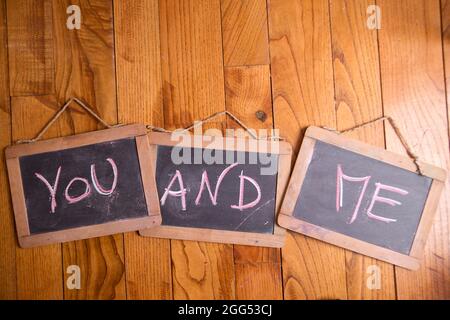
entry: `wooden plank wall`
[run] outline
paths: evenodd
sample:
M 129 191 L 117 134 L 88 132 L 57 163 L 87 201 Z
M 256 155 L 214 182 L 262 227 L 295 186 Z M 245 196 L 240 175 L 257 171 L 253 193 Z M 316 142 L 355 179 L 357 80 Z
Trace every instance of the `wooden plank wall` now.
M 450 169 L 449 148 L 450 0 L 376 0 L 381 12 L 381 30 L 367 28 L 369 0 L 128 0 L 0 0 L 0 145 L 2 149 L 16 140 L 33 137 L 69 97 L 76 96 L 89 104 L 110 123 L 143 123 L 172 129 L 186 126 L 215 112 L 229 110 L 253 129 L 277 128 L 298 152 L 306 128 L 311 124 L 343 129 L 386 115 L 394 117 L 410 143 L 424 160 Z M 449 235 L 450 189 L 447 185 L 428 242 L 423 265 L 418 272 L 411 272 L 289 231 L 282 250 L 140 237 L 135 232 L 26 250 L 18 249 L 2 151 L 0 167 L 0 299 L 409 299 L 450 299 L 450 258 Z M 97 130 L 99 125 L 74 104 L 47 134 L 46 138 Z M 398 152 L 403 152 L 390 126 L 378 123 L 350 134 L 360 140 Z M 81 8 L 82 22 L 80 30 L 67 30 L 68 5 L 77 5 Z M 82 269 L 81 290 L 69 290 L 65 284 L 69 275 L 66 271 L 73 264 Z M 232 120 L 222 117 L 203 129 L 238 128 Z M 374 290 L 366 286 L 371 272 L 380 272 L 381 288 Z

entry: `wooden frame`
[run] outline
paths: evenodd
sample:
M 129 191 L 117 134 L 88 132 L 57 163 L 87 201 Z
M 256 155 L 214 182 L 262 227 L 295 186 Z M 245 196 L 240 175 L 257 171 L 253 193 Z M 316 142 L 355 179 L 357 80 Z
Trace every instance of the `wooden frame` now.
M 209 229 L 168 226 L 161 225 L 148 230 L 140 230 L 140 235 L 152 237 L 185 240 L 225 243 L 238 244 L 256 246 L 276 247 L 278 248 L 284 246 L 285 230 L 277 225 L 276 220 L 287 185 L 290 173 L 292 149 L 289 143 L 279 141 L 279 151 L 272 154 L 279 154 L 275 217 L 273 234 L 266 234 Z M 206 149 L 212 149 L 227 150 L 249 152 L 265 152 L 269 151 L 270 142 L 257 147 L 253 144 L 249 143 L 250 139 L 242 138 L 198 136 L 193 136 L 187 135 L 188 139 L 183 139 L 182 143 L 171 140 L 171 134 L 163 133 L 149 133 L 149 139 L 152 150 L 151 154 L 152 156 L 150 163 L 156 167 L 157 146 L 167 146 L 200 147 Z
M 409 255 L 402 254 L 358 239 L 311 224 L 293 216 L 296 203 L 298 198 L 313 154 L 316 141 L 321 141 L 383 162 L 416 173 L 416 167 L 411 159 L 364 143 L 317 127 L 308 127 L 288 187 L 278 220 L 280 225 L 288 229 L 329 243 L 409 269 L 416 270 L 420 267 L 420 261 L 427 238 L 440 197 L 445 184 L 446 176 L 445 170 L 419 161 L 423 175 L 432 178 L 433 180 L 425 205 L 412 247 Z
M 10 184 L 11 193 L 19 245 L 24 248 L 50 244 L 84 239 L 137 230 L 143 227 L 152 227 L 161 223 L 161 218 L 158 201 L 153 167 L 148 165 L 147 159 L 151 156 L 146 127 L 142 125 L 129 125 L 110 129 L 48 140 L 27 144 L 16 145 L 7 148 L 5 152 Z M 131 137 L 135 137 L 144 190 L 149 216 L 117 221 L 38 234 L 30 234 L 28 219 L 19 161 L 19 157 L 91 145 Z

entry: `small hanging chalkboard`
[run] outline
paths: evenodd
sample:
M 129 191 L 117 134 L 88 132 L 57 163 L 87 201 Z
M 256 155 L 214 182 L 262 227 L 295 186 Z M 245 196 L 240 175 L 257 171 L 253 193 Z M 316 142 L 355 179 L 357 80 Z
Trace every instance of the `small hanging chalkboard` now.
M 289 184 L 278 221 L 280 225 L 286 228 L 345 248 L 360 253 L 410 269 L 418 269 L 419 262 L 446 177 L 445 170 L 420 162 L 386 151 L 317 127 L 310 127 L 307 131 L 293 172 Z M 416 173 L 419 167 L 421 174 Z
M 150 156 L 150 147 L 147 136 L 147 131 L 144 125 L 130 125 L 83 134 L 13 146 L 6 149 L 6 156 L 13 204 L 20 247 L 29 247 L 89 238 L 137 230 L 143 227 L 150 227 L 160 224 L 161 220 L 152 167 L 147 165 L 147 160 Z
M 284 242 L 284 230 L 276 225 L 276 217 L 287 184 L 291 162 L 291 146 L 286 142 L 250 139 L 203 136 L 180 135 L 176 138 L 169 133 L 149 133 L 149 140 L 152 147 L 151 158 L 148 165 L 156 168 L 156 178 L 162 218 L 162 226 L 140 231 L 140 235 L 164 238 L 274 247 L 281 247 Z

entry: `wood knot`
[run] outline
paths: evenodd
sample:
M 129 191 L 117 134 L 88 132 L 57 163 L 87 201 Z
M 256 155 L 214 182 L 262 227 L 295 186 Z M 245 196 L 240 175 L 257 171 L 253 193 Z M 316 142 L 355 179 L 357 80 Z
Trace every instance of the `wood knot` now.
M 260 110 L 255 113 L 256 118 L 262 122 L 265 122 L 267 118 L 267 114 L 263 111 Z

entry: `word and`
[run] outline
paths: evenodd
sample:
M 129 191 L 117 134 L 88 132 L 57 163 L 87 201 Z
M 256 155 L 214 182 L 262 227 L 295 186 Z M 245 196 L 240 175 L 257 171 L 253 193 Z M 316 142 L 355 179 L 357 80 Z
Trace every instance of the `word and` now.
M 231 205 L 231 208 L 241 211 L 255 207 L 261 201 L 261 189 L 257 181 L 250 177 L 244 175 L 243 169 L 239 177 L 239 199 L 237 205 Z M 209 197 L 213 205 L 216 206 L 221 184 L 223 180 L 232 169 L 239 165 L 239 163 L 234 163 L 223 170 L 219 176 L 213 193 L 207 171 L 203 170 L 199 191 L 196 198 L 195 203 L 196 206 L 200 205 L 203 192 L 207 189 Z M 187 188 L 185 188 L 182 175 L 180 171 L 176 170 L 174 175 L 160 200 L 162 205 L 164 206 L 168 196 L 177 197 L 181 198 L 182 211 L 187 211 L 186 200 Z M 251 183 L 257 192 L 257 197 L 252 201 L 244 204 L 245 180 Z M 174 191 L 171 186 L 178 180 L 179 190 Z
M 360 177 L 353 177 L 343 174 L 342 165 L 338 163 L 337 168 L 336 197 L 336 210 L 338 213 L 343 206 L 343 181 L 345 180 L 351 182 L 362 182 L 363 186 L 360 193 L 353 213 L 349 224 L 352 224 L 356 219 L 358 215 L 361 204 L 371 177 L 372 176 Z M 385 190 L 394 193 L 402 195 L 407 195 L 408 191 L 402 189 L 376 182 L 375 185 L 376 188 L 366 213 L 369 218 L 388 223 L 397 221 L 397 220 L 380 216 L 373 213 L 374 205 L 378 202 L 387 204 L 393 206 L 400 206 L 401 202 L 389 198 L 383 197 L 379 195 L 381 190 Z
M 90 183 L 86 178 L 80 177 L 74 177 L 67 185 L 64 192 L 64 197 L 69 204 L 75 204 L 91 196 L 92 190 Z M 97 177 L 96 169 L 93 163 L 90 168 L 92 185 L 97 193 L 103 196 L 109 196 L 113 193 L 117 186 L 118 176 L 118 169 L 116 164 L 113 159 L 109 158 L 105 160 L 112 166 L 113 178 L 112 186 L 108 189 L 101 185 Z M 50 194 L 50 205 L 51 213 L 55 213 L 57 206 L 56 195 L 58 190 L 61 172 L 62 172 L 62 167 L 60 166 L 57 171 L 55 180 L 52 185 L 44 176 L 39 173 L 35 173 L 36 178 L 43 182 Z M 71 194 L 71 188 L 76 183 L 81 183 L 85 185 L 85 191 L 79 195 L 75 195 Z

